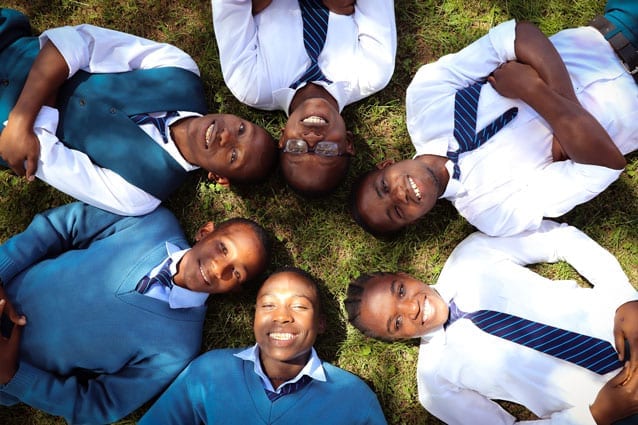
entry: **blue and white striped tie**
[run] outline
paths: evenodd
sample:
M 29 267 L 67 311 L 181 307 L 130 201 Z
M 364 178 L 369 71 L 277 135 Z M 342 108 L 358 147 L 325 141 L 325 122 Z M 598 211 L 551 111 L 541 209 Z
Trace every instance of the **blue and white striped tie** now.
M 447 156 L 454 164 L 454 169 L 453 178 L 458 179 L 460 175 L 460 169 L 458 165 L 458 158 L 460 153 L 470 151 L 480 146 L 495 134 L 515 117 L 518 112 L 518 108 L 514 107 L 508 110 L 480 131 L 476 133 L 477 114 L 477 110 L 480 93 L 482 87 L 485 83 L 479 82 L 458 91 L 455 96 L 455 102 L 454 121 L 455 125 L 453 134 L 459 145 L 458 151 L 448 151 Z
M 618 355 L 611 343 L 597 338 L 558 328 L 533 321 L 509 314 L 491 310 L 480 310 L 468 313 L 461 311 L 452 299 L 450 303 L 450 316 L 445 326 L 446 328 L 455 321 L 462 318 L 471 320 L 477 327 L 486 332 L 575 364 L 602 375 L 622 367 L 623 363 L 618 360 Z

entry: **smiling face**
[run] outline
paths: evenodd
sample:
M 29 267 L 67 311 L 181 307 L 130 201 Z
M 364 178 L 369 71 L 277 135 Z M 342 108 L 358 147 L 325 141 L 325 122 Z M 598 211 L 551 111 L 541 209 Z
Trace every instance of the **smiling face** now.
M 432 209 L 440 192 L 440 183 L 436 178 L 434 172 L 427 164 L 417 160 L 404 160 L 396 163 L 387 162 L 380 164 L 380 168 L 365 176 L 358 187 L 355 196 L 355 206 L 359 215 L 364 222 L 373 232 L 381 234 L 395 231 L 416 221 Z
M 338 110 L 327 100 L 320 98 L 309 98 L 296 107 L 290 115 L 279 142 L 279 148 L 283 149 L 287 140 L 292 139 L 304 140 L 309 145 L 309 150 L 313 150 L 319 141 L 330 141 L 338 144 L 340 156 L 327 157 L 312 153 L 295 154 L 282 151 L 280 155 L 281 169 L 284 177 L 289 185 L 298 191 L 324 193 L 334 189 L 347 173 L 350 155 L 354 155 L 353 135 L 346 130 L 345 123 Z
M 175 139 L 181 152 L 185 159 L 191 163 L 211 172 L 210 177 L 217 176 L 222 176 L 232 180 L 246 180 L 251 181 L 263 178 L 271 169 L 276 156 L 276 147 L 272 138 L 264 129 L 251 122 L 229 114 L 209 114 L 201 117 L 185 119 L 186 127 L 184 141 L 180 143 L 181 138 Z
M 359 310 L 358 325 L 370 331 L 370 333 L 386 340 L 406 339 L 419 337 L 444 324 L 447 320 L 449 313 L 449 309 L 447 304 L 434 289 L 422 282 L 406 274 L 400 273 L 376 276 L 367 282 L 361 298 Z
M 206 224 L 200 231 L 198 242 L 183 256 L 177 266 L 177 273 L 174 277 L 174 282 L 178 285 L 194 291 L 214 294 L 228 292 L 239 288 L 242 283 L 255 277 L 265 269 L 267 255 L 265 248 L 255 231 L 249 225 L 241 223 L 234 223 L 216 230 L 211 222 Z
M 275 371 L 286 369 L 290 366 L 298 366 L 300 370 L 307 361 L 312 347 L 318 334 L 323 332 L 325 324 L 322 318 L 319 303 L 319 296 L 315 285 L 306 277 L 298 273 L 290 271 L 283 271 L 272 275 L 266 280 L 258 292 L 254 321 L 254 332 L 256 340 L 260 348 L 260 358 L 265 371 L 270 376 Z

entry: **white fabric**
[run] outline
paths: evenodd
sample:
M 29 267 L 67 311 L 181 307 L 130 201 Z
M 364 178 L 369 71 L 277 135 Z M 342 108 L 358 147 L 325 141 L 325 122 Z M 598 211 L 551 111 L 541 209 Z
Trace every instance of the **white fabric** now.
M 491 309 L 517 315 L 532 320 L 606 340 L 613 344 L 613 323 L 615 311 L 624 302 L 638 300 L 638 294 L 613 256 L 576 228 L 544 220 L 537 232 L 525 232 L 517 236 L 502 238 L 490 237 L 478 232 L 470 236 L 455 249 L 446 263 L 435 288 L 447 302 L 453 298 L 460 309 L 468 312 L 483 309 Z M 543 420 L 537 423 L 582 425 L 595 424 L 588 408 L 600 389 L 617 371 L 602 376 L 573 364 L 481 331 L 468 319 L 460 319 L 444 330 L 440 328 L 422 337 L 417 370 L 419 398 L 424 407 L 447 424 L 466 424 L 469 417 L 474 425 L 512 424 L 516 420 L 491 399 L 508 400 L 524 405 Z M 580 287 L 573 281 L 553 281 L 537 274 L 524 266 L 529 263 L 566 261 L 592 284 L 593 288 Z
M 310 62 L 303 44 L 303 25 L 298 0 L 276 0 L 253 18 L 251 8 L 253 3 L 249 0 L 212 0 L 213 20 L 222 70 L 226 84 L 238 100 L 253 107 L 266 110 L 281 110 L 288 113 L 290 103 L 296 91 L 288 87 L 306 71 Z M 396 53 L 396 26 L 394 16 L 394 2 L 390 0 L 357 0 L 354 14 L 347 16 L 330 13 L 326 41 L 318 60 L 318 65 L 332 84 L 319 82 L 337 101 L 340 110 L 347 105 L 379 91 L 387 85 L 393 73 Z
M 310 358 L 299 373 L 293 378 L 279 385 L 277 389 L 274 389 L 270 380 L 263 370 L 259 356 L 259 347 L 257 343 L 255 345 L 233 355 L 244 360 L 250 361 L 254 363 L 254 372 L 260 377 L 265 389 L 273 392 L 280 393 L 282 388 L 287 384 L 297 382 L 302 376 L 306 375 L 313 379 L 314 379 L 324 382 L 326 381 L 325 373 L 320 359 L 313 346 L 311 350 Z
M 519 110 L 517 117 L 483 145 L 474 151 L 461 154 L 459 160 L 461 175 L 458 181 L 451 178 L 443 197 L 449 199 L 463 216 L 480 230 L 491 235 L 510 235 L 538 227 L 543 217 L 557 217 L 596 196 L 618 178 L 621 172 L 603 167 L 578 164 L 571 161 L 551 162 L 552 129 L 536 112 L 522 101 L 502 97 L 487 83 L 481 91 L 477 124 L 479 130 L 511 107 L 516 106 Z M 509 21 L 495 27 L 486 35 L 457 53 L 445 56 L 433 63 L 425 65 L 417 73 L 406 92 L 407 125 L 417 156 L 427 154 L 446 156 L 447 150 L 455 150 L 458 146 L 453 136 L 454 95 L 457 90 L 484 78 L 502 63 L 514 59 L 515 21 Z M 550 38 L 566 64 L 580 102 L 601 123 L 624 155 L 638 148 L 638 89 L 635 82 L 625 70 L 607 41 L 592 27 L 563 30 Z
M 152 211 L 160 204 L 160 200 L 131 184 L 113 171 L 96 166 L 85 154 L 68 148 L 55 137 L 58 121 L 58 113 L 56 109 L 44 106 L 38 116 L 34 129 L 40 141 L 41 150 L 36 177 L 77 199 L 113 213 L 124 215 L 141 215 Z M 63 56 L 70 70 L 69 77 L 82 70 L 93 73 L 110 73 L 170 66 L 179 67 L 200 75 L 197 65 L 186 53 L 176 47 L 127 34 L 90 25 L 81 25 L 73 27 L 61 27 L 45 31 L 40 37 L 40 47 L 50 40 Z M 198 168 L 186 162 L 173 143 L 164 144 L 161 137 L 152 124 L 140 126 L 164 148 L 188 171 Z M 183 115 L 192 116 L 192 112 Z

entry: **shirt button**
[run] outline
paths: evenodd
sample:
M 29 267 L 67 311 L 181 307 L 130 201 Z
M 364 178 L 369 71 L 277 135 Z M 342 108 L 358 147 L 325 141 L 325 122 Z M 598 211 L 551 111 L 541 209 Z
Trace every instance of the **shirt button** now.
M 5 87 L 9 85 L 9 80 L 7 79 L 2 79 L 1 81 L 0 79 L 0 84 Z
M 86 104 L 86 100 L 84 99 L 80 99 L 79 103 L 81 106 L 85 106 Z

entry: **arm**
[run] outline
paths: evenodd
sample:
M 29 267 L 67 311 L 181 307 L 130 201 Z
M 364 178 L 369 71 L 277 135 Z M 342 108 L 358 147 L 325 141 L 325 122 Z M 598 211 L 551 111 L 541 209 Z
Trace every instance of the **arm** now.
M 0 334 L 0 385 L 4 385 L 12 379 L 17 370 L 19 362 L 19 351 L 22 329 L 26 322 L 25 316 L 19 316 L 7 298 L 3 287 L 0 285 L 0 321 L 3 315 L 7 316 L 13 325 L 9 335 Z
M 267 7 L 272 3 L 272 0 L 252 0 L 252 14 L 255 15 L 259 13 Z
M 332 12 L 336 14 L 346 15 L 350 15 L 354 13 L 356 0 L 323 0 L 323 4 Z
M 33 128 L 37 115 L 44 104 L 52 104 L 59 88 L 66 79 L 69 70 L 63 58 L 57 48 L 50 43 L 46 43 L 39 53 L 34 62 L 18 100 L 9 115 L 7 126 L 0 135 L 0 154 L 10 167 L 20 176 L 26 176 L 28 180 L 33 180 L 36 170 L 40 147 L 39 141 L 34 133 Z
M 623 169 L 626 163 L 624 158 L 602 126 L 577 102 L 565 65 L 550 41 L 534 25 L 523 23 L 517 25 L 515 48 L 517 62 L 508 63 L 496 69 L 488 79 L 494 88 L 505 97 L 518 98 L 526 102 L 548 122 L 554 131 L 555 139 L 560 145 L 560 149 L 553 149 L 554 155 L 560 158 L 564 155 L 578 163 L 598 165 L 614 169 Z
M 133 411 L 151 398 L 171 381 L 185 365 L 183 361 L 172 358 L 167 361 L 165 356 L 157 355 L 146 358 L 136 359 L 125 365 L 118 371 L 110 374 L 106 373 L 81 377 L 73 376 L 62 377 L 37 368 L 25 362 L 21 362 L 17 372 L 11 381 L 4 386 L 0 386 L 0 390 L 19 399 L 24 403 L 53 415 L 62 416 L 70 423 L 112 423 Z
M 634 375 L 629 377 L 629 372 L 627 366 L 620 371 L 620 373 L 607 382 L 599 392 L 594 402 L 590 407 L 591 413 L 598 425 L 609 425 L 615 422 L 633 415 L 638 415 L 638 378 Z
M 201 380 L 208 376 L 206 368 L 199 368 L 198 364 L 202 361 L 200 357 L 187 366 L 150 408 L 140 420 L 138 425 L 153 425 L 157 424 L 174 425 L 203 423 L 206 416 L 205 408 L 207 396 L 213 396 L 207 392 L 212 389 L 203 384 Z
M 123 217 L 77 202 L 48 210 L 35 216 L 30 225 L 22 232 L 12 237 L 0 246 L 0 277 L 5 286 L 11 285 L 11 281 L 16 274 L 45 258 L 52 257 L 71 249 L 81 249 L 88 246 L 92 241 L 101 237 L 108 232 L 116 231 L 115 226 L 118 222 L 123 225 L 134 223 L 134 219 Z

